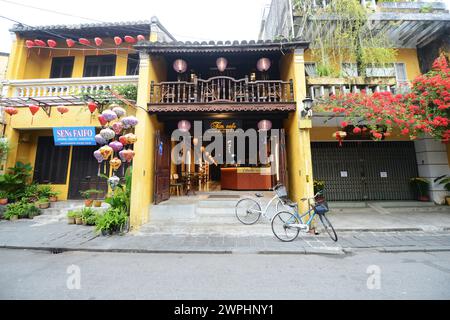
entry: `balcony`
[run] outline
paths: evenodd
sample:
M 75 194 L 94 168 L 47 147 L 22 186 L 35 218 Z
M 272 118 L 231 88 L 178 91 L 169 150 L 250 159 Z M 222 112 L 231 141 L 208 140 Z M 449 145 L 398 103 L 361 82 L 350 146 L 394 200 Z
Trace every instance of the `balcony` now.
M 235 79 L 231 77 L 223 76 L 216 76 L 206 80 L 202 79 L 195 79 L 191 82 L 181 81 L 174 81 L 157 83 L 151 82 L 149 112 L 173 112 L 206 111 L 222 112 L 229 111 L 278 111 L 287 112 L 295 110 L 295 106 L 293 86 L 292 80 L 288 81 L 276 80 L 265 80 L 251 81 L 247 78 L 241 79 Z

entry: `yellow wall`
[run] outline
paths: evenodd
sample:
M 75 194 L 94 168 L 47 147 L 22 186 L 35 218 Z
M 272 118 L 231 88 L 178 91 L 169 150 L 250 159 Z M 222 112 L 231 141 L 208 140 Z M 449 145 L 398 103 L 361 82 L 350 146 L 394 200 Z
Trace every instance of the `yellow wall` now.
M 408 49 L 402 48 L 397 50 L 397 56 L 394 62 L 399 63 L 405 63 L 407 74 L 408 80 L 412 80 L 420 74 L 420 70 L 419 63 L 417 55 L 417 49 Z M 305 62 L 315 62 L 311 54 L 311 50 L 307 50 L 305 53 Z M 337 70 L 340 70 L 340 66 L 334 65 Z
M 4 79 L 6 77 L 6 73 L 8 62 L 9 56 L 6 56 L 0 55 L 0 80 Z
M 18 38 L 13 45 L 10 63 L 12 67 L 8 72 L 8 79 L 48 79 L 50 76 L 52 60 L 53 57 L 64 57 L 71 56 L 75 57 L 72 78 L 83 77 L 84 64 L 85 56 L 106 55 L 116 54 L 115 45 L 111 39 L 105 39 L 101 48 L 106 50 L 86 49 L 86 47 L 78 45 L 69 50 L 66 45 L 65 41 L 57 41 L 57 48 L 64 48 L 62 49 L 55 49 L 37 48 L 27 49 L 24 43 L 24 39 Z M 128 54 L 134 54 L 136 50 L 128 48 L 128 45 L 122 44 L 119 48 L 116 60 L 115 76 L 126 76 Z

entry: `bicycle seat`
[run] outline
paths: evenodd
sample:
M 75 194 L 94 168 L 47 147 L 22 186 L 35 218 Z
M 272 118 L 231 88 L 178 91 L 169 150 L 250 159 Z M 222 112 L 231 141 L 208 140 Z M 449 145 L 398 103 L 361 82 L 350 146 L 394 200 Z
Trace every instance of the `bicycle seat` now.
M 264 196 L 263 195 L 262 193 L 261 193 L 255 193 L 255 196 L 259 198 Z

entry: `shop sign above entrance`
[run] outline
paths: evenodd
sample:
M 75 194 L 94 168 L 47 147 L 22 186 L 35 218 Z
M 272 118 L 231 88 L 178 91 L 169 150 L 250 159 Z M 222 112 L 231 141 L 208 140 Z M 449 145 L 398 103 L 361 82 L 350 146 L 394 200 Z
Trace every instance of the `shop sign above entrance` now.
M 95 131 L 95 127 L 54 127 L 53 132 L 54 142 L 56 146 L 71 146 L 69 145 L 77 146 L 81 146 L 96 145 L 95 136 L 96 135 Z

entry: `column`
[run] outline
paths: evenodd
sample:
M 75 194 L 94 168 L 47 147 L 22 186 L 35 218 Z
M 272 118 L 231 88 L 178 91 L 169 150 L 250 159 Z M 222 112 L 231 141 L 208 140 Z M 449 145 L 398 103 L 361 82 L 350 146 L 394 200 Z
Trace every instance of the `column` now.
M 431 137 L 426 137 L 426 138 L 414 141 L 419 176 L 428 179 L 430 182 L 430 199 L 436 203 L 444 203 L 447 193 L 442 186 L 433 182 L 434 179 L 443 175 L 450 175 L 448 156 L 446 145 L 440 142 L 435 140 Z

